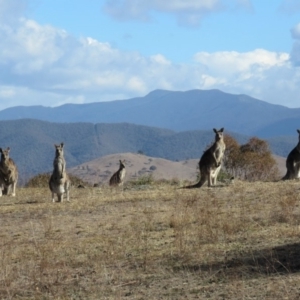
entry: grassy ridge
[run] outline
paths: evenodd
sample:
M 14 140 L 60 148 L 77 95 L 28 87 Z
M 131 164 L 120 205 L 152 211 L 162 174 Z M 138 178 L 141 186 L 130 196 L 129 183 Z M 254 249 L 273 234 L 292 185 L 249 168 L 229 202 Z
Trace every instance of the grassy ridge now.
M 175 185 L 149 182 L 125 187 L 124 192 L 120 189 L 98 188 L 72 189 L 71 194 L 71 203 L 51 203 L 50 190 L 43 188 L 24 188 L 18 190 L 16 198 L 2 197 L 0 203 L 1 222 L 0 243 L 0 298 L 49 299 L 83 298 L 94 299 L 183 299 L 298 299 L 300 274 L 299 245 L 299 185 L 297 181 L 270 183 L 255 183 L 237 182 L 232 185 L 190 190 L 180 189 Z

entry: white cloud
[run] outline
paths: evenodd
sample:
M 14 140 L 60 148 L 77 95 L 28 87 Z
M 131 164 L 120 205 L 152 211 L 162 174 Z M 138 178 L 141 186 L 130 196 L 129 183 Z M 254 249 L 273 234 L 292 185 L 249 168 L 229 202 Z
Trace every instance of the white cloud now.
M 251 52 L 241 53 L 233 51 L 229 52 L 217 52 L 213 53 L 201 52 L 195 54 L 195 60 L 205 66 L 209 73 L 214 74 L 222 74 L 225 76 L 231 76 L 237 74 L 248 74 L 251 76 L 255 76 L 254 70 L 260 73 L 265 70 L 274 66 L 279 65 L 284 65 L 289 58 L 289 55 L 285 53 L 280 53 L 270 52 L 266 50 L 262 49 L 257 49 Z
M 280 53 L 272 52 L 261 49 L 258 49 L 251 52 L 244 53 L 232 52 L 222 52 L 210 53 L 200 52 L 195 55 L 195 60 L 205 68 L 205 73 L 202 77 L 206 80 L 204 85 L 207 89 L 216 88 L 232 93 L 242 93 L 276 104 L 280 104 L 292 107 L 299 107 L 300 99 L 299 90 L 300 70 L 291 64 L 289 53 Z M 204 84 L 201 82 L 199 88 Z
M 194 59 L 190 64 L 175 64 L 166 57 L 159 53 L 146 57 L 137 52 L 125 52 L 113 47 L 108 43 L 103 43 L 89 37 L 78 39 L 71 36 L 66 32 L 50 26 L 43 26 L 34 21 L 23 18 L 19 18 L 14 24 L 0 25 L 0 110 L 9 106 L 24 105 L 38 105 L 55 106 L 70 102 L 79 103 L 114 100 L 142 96 L 151 91 L 158 88 L 171 90 L 208 89 L 217 88 L 227 92 L 236 93 L 244 93 L 272 103 L 280 103 L 291 106 L 299 106 L 300 100 L 299 89 L 300 71 L 291 62 L 296 63 L 298 58 L 295 53 L 300 53 L 299 41 L 295 42 L 293 54 L 271 52 L 261 49 L 243 53 L 233 52 L 217 52 L 213 53 L 201 52 L 195 54 Z M 185 5 L 199 5 L 198 1 L 186 1 Z M 298 24 L 294 29 L 294 37 L 298 39 Z M 177 8 L 184 2 L 178 1 Z M 163 4 L 167 10 L 169 4 Z
M 159 54 L 151 56 L 151 60 L 154 62 L 156 62 L 163 65 L 171 65 L 171 61 L 167 60 L 163 55 Z
M 106 0 L 104 7 L 104 11 L 114 18 L 121 21 L 132 20 L 147 21 L 151 20 L 151 13 L 152 11 L 174 14 L 180 24 L 192 26 L 197 26 L 200 24 L 201 20 L 206 14 L 228 9 L 233 8 L 243 8 L 247 10 L 252 8 L 251 0 L 174 0 L 170 1 L 152 0 Z
M 112 100 L 122 96 L 124 98 L 147 93 L 150 85 L 154 90 L 159 80 L 158 71 L 172 64 L 164 56 L 159 54 L 146 58 L 135 52 L 122 52 L 107 43 L 103 43 L 91 38 L 75 39 L 62 30 L 58 30 L 50 26 L 42 26 L 31 20 L 19 19 L 18 26 L 10 27 L 0 27 L 0 37 L 2 42 L 0 52 L 0 100 L 0 110 L 8 105 L 7 98 L 11 97 L 9 105 L 21 105 L 25 103 L 29 105 L 41 104 L 46 105 L 58 105 L 71 99 L 76 99 L 82 101 Z

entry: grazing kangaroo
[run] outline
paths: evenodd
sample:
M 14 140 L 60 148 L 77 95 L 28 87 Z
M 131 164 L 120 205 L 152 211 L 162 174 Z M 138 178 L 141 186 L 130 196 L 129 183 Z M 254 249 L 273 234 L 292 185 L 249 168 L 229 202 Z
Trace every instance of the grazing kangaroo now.
M 217 177 L 220 171 L 221 167 L 222 160 L 226 147 L 224 141 L 224 137 L 223 135 L 224 127 L 217 131 L 214 127 L 213 131 L 215 132 L 215 141 L 212 146 L 205 151 L 202 156 L 199 162 L 199 168 L 201 177 L 199 182 L 193 185 L 185 187 L 183 188 L 193 188 L 202 187 L 205 182 L 208 181 L 208 187 L 216 185 Z
M 13 160 L 9 157 L 10 147 L 8 147 L 8 148 L 4 150 L 0 148 L 1 157 L 0 166 L 0 195 L 1 197 L 4 193 L 8 195 L 11 190 L 11 196 L 15 196 L 16 194 L 16 187 L 18 179 L 18 170 L 16 165 Z
M 124 163 L 126 161 L 119 160 L 120 164 L 118 171 L 114 173 L 110 179 L 109 184 L 111 186 L 119 186 L 123 185 L 126 172 L 125 166 Z
M 64 153 L 63 149 L 64 147 L 64 143 L 59 144 L 61 145 L 54 145 L 56 149 L 53 164 L 54 169 L 49 181 L 49 187 L 52 193 L 52 201 L 55 202 L 54 195 L 57 194 L 58 200 L 58 202 L 63 202 L 63 198 L 65 192 L 66 193 L 67 199 L 68 203 L 69 202 L 69 198 L 70 182 L 69 178 L 66 172 L 66 163 L 64 157 Z
M 282 179 L 283 180 L 296 179 L 300 177 L 300 130 L 298 129 L 297 128 L 298 136 L 298 143 L 294 149 L 292 149 L 292 150 L 287 157 L 286 162 L 287 173 L 286 174 Z

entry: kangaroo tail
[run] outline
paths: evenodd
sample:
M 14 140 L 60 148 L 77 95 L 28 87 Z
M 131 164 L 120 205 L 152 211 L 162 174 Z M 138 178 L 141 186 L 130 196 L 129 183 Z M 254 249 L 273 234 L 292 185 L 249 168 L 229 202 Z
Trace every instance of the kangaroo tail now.
M 181 187 L 181 189 L 187 189 L 198 188 L 202 187 L 206 180 L 206 178 L 204 177 L 200 179 L 199 182 L 193 185 L 185 186 L 186 187 Z
M 197 188 L 201 187 L 200 182 L 199 180 L 199 182 L 193 185 L 186 186 L 179 188 L 182 189 L 188 189 Z

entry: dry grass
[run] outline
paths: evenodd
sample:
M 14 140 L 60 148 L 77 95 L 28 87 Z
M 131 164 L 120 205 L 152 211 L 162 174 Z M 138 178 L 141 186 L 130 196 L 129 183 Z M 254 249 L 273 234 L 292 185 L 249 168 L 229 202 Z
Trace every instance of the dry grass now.
M 16 198 L 0 197 L 0 299 L 300 299 L 300 234 L 299 181 L 273 183 L 252 183 L 238 182 L 230 186 L 187 190 L 163 183 L 158 185 L 147 185 L 140 189 L 133 187 L 124 190 L 105 188 L 72 189 L 71 194 L 71 203 L 52 203 L 50 192 L 45 188 L 28 188 L 18 189 Z

